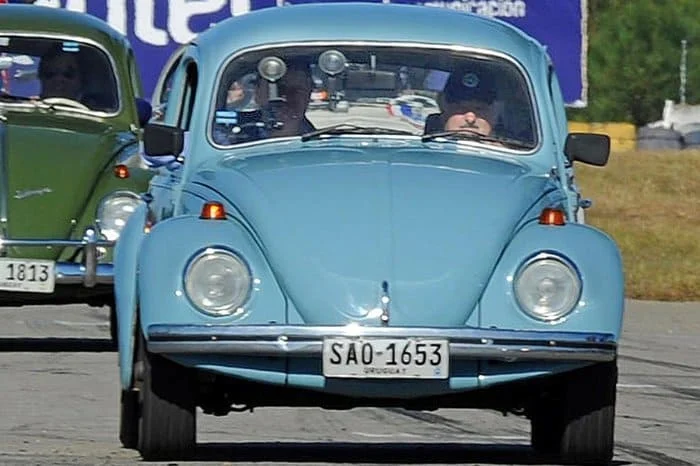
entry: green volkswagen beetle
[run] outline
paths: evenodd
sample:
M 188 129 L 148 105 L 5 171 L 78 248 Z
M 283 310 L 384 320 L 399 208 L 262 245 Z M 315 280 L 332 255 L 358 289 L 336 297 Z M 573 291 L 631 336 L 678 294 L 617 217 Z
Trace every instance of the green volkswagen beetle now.
M 29 5 L 1 5 L 0 10 L 0 306 L 39 303 L 86 303 L 96 306 L 113 305 L 111 249 L 128 217 L 141 201 L 140 193 L 146 190 L 150 174 L 138 156 L 141 127 L 150 117 L 151 106 L 141 98 L 141 84 L 132 49 L 125 37 L 104 22 L 92 16 L 59 9 Z

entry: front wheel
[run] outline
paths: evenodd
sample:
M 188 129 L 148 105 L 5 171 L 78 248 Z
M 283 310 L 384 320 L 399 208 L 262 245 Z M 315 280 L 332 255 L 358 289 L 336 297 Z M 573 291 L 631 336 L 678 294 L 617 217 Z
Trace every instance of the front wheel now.
M 158 355 L 149 353 L 144 342 L 142 340 L 143 368 L 143 381 L 140 392 L 140 401 L 141 409 L 138 433 L 138 449 L 145 460 L 182 460 L 192 456 L 196 446 L 196 415 L 193 388 L 189 373 L 186 369 L 171 361 Z
M 122 390 L 120 401 L 120 429 L 119 434 L 120 440 L 123 446 L 128 449 L 136 449 L 138 445 L 139 408 L 139 395 L 137 391 L 131 390 Z
M 554 396 L 541 400 L 531 414 L 531 439 L 533 448 L 540 453 L 558 456 L 565 464 L 609 464 L 614 455 L 614 431 L 617 373 L 616 362 L 598 364 L 575 371 L 567 378 L 566 383 Z

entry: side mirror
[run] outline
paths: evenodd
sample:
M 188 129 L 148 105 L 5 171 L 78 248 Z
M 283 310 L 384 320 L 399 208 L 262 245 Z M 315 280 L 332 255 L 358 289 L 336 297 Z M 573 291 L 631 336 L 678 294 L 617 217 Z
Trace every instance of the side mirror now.
M 184 145 L 184 133 L 182 129 L 166 125 L 155 123 L 147 123 L 144 128 L 143 141 L 145 154 L 151 156 L 172 156 L 176 157 L 182 153 Z
M 565 154 L 570 162 L 579 161 L 590 165 L 603 166 L 607 163 L 610 153 L 610 140 L 609 136 L 604 134 L 582 133 L 570 133 L 567 137 L 564 150 Z
M 140 127 L 145 127 L 152 115 L 152 108 L 151 104 L 147 101 L 141 98 L 136 98 L 136 105 L 139 123 Z

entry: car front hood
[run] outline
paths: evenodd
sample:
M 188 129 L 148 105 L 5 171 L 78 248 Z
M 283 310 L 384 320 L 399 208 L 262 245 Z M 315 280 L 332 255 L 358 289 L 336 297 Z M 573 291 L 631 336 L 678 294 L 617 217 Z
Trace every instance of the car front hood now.
M 338 325 L 354 321 L 378 326 L 384 283 L 389 300 L 390 325 L 460 326 L 467 321 L 486 285 L 497 260 L 520 219 L 542 194 L 549 180 L 546 176 L 533 174 L 524 164 L 509 160 L 428 150 L 373 148 L 361 149 L 320 149 L 224 160 L 216 166 L 203 167 L 196 176 L 204 183 L 216 186 L 254 229 L 277 276 L 305 324 Z
M 7 169 L 6 185 L 1 187 L 8 218 L 7 236 L 16 239 L 64 239 L 70 236 L 74 221 L 79 218 L 99 176 L 117 148 L 115 133 L 109 125 L 99 120 L 80 117 L 18 112 L 7 114 L 1 144 L 0 160 Z M 48 254 L 44 248 L 27 249 L 22 251 L 23 256 L 42 257 L 58 254 L 60 250 Z

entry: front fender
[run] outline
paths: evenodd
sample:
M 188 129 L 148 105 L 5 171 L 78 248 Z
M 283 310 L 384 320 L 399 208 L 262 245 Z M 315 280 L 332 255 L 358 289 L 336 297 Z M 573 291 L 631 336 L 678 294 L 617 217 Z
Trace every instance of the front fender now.
M 480 327 L 487 328 L 611 333 L 619 341 L 624 309 L 624 286 L 623 267 L 619 249 L 613 240 L 600 230 L 584 224 L 570 223 L 563 226 L 549 226 L 531 223 L 517 233 L 502 255 L 480 302 Z M 531 317 L 520 310 L 514 294 L 513 281 L 519 267 L 530 258 L 541 252 L 552 253 L 564 257 L 577 269 L 582 283 L 582 290 L 578 305 L 568 316 L 557 322 L 542 322 Z
M 138 280 L 138 256 L 144 236 L 147 217 L 147 204 L 140 204 L 129 218 L 116 244 L 114 254 L 114 288 L 116 308 L 119 351 L 120 378 L 123 390 L 129 389 L 132 383 L 134 350 L 135 346 L 134 332 L 138 305 L 136 292 Z
M 235 325 L 253 324 L 260 325 L 287 323 L 286 299 L 263 253 L 245 228 L 234 219 L 220 220 L 204 220 L 193 215 L 172 217 L 157 223 L 144 241 L 139 256 L 139 278 L 138 285 L 139 323 L 146 336 L 149 325 L 157 324 L 186 325 L 190 324 Z M 236 254 L 246 262 L 252 275 L 252 283 L 249 298 L 240 311 L 231 316 L 212 316 L 199 311 L 186 294 L 184 280 L 185 271 L 195 256 L 209 248 L 225 249 Z

